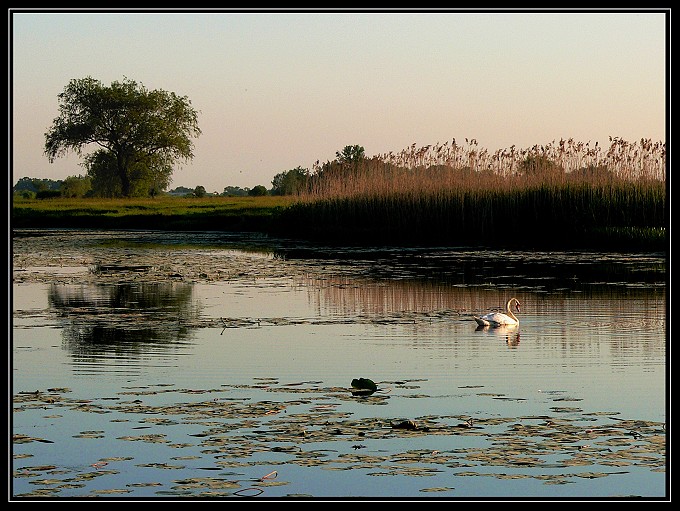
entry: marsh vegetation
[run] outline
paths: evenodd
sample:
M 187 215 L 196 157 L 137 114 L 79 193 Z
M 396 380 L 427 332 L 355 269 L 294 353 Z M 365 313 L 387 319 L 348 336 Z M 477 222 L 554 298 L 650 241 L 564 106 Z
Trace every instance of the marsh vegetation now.
M 71 199 L 30 200 L 14 197 L 13 220 L 17 227 L 154 228 L 172 230 L 256 231 L 341 244 L 417 244 L 451 246 L 469 245 L 484 246 L 561 248 L 610 248 L 620 250 L 660 250 L 665 248 L 667 215 L 666 144 L 645 139 L 632 143 L 614 137 L 608 150 L 570 139 L 521 150 L 514 147 L 492 153 L 479 147 L 473 138 L 460 145 L 454 141 L 418 148 L 414 145 L 399 152 L 365 157 L 361 146 L 347 146 L 334 161 L 315 164 L 313 170 L 293 169 L 295 182 L 288 195 L 249 197 L 167 197 L 115 199 Z
M 478 147 L 474 139 L 458 146 L 455 139 L 450 143 L 407 148 L 399 153 L 382 154 L 369 159 L 337 161 L 319 166 L 311 177 L 307 192 L 300 194 L 300 200 L 284 211 L 285 225 L 298 226 L 309 235 L 326 239 L 429 243 L 448 245 L 470 244 L 495 245 L 501 244 L 573 246 L 575 242 L 590 245 L 626 247 L 660 245 L 664 242 L 666 216 L 665 145 L 644 139 L 633 144 L 613 138 L 609 150 L 569 140 L 523 150 L 511 149 L 491 153 Z

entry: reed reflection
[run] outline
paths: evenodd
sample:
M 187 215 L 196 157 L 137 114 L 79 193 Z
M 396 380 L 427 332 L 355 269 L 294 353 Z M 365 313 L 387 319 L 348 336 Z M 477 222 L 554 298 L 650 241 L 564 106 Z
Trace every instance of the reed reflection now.
M 630 358 L 641 354 L 656 357 L 665 350 L 666 319 L 666 290 L 664 286 L 628 286 L 620 283 L 589 287 L 585 290 L 576 292 L 568 289 L 549 292 L 518 287 L 452 285 L 428 280 L 383 280 L 357 279 L 341 276 L 319 280 L 309 279 L 301 284 L 309 289 L 309 300 L 319 314 L 352 317 L 360 314 L 375 318 L 375 322 L 385 319 L 403 324 L 418 342 L 419 335 L 427 329 L 455 330 L 458 336 L 445 338 L 459 338 L 469 326 L 469 332 L 487 334 L 516 349 L 520 344 L 520 330 L 533 347 L 543 345 L 561 349 L 566 353 L 579 353 L 591 346 L 603 343 L 608 346 L 614 356 Z M 477 328 L 473 315 L 496 311 L 503 312 L 509 296 L 515 296 L 522 301 L 521 325 L 514 330 L 505 328 Z M 635 345 L 630 344 L 630 335 L 635 335 Z
M 62 335 L 65 348 L 75 357 L 109 357 L 122 354 L 133 358 L 153 350 L 168 350 L 187 340 L 190 334 L 192 321 L 199 316 L 199 308 L 192 299 L 194 285 L 185 283 L 132 283 L 112 285 L 91 284 L 83 285 L 52 284 L 48 291 L 48 303 L 65 321 Z
M 324 262 L 338 262 L 351 271 L 351 277 L 388 281 L 392 280 L 431 281 L 460 286 L 491 286 L 532 288 L 538 291 L 551 292 L 567 289 L 587 293 L 591 288 L 606 284 L 629 283 L 638 286 L 663 286 L 666 281 L 666 262 L 662 254 L 632 254 L 573 252 L 538 252 L 490 250 L 393 249 L 363 251 L 337 250 L 326 252 L 298 249 L 282 253 L 282 257 L 293 259 L 314 259 Z
M 490 291 L 468 286 L 448 284 L 434 281 L 412 280 L 384 280 L 356 279 L 344 276 L 321 279 L 307 278 L 300 285 L 306 286 L 310 291 L 310 299 L 317 309 L 322 308 L 349 315 L 359 313 L 386 314 L 403 312 L 407 313 L 417 312 L 422 313 L 448 311 L 460 314 L 471 314 L 486 310 L 488 307 L 497 305 L 502 308 L 507 300 L 508 291 L 502 290 Z

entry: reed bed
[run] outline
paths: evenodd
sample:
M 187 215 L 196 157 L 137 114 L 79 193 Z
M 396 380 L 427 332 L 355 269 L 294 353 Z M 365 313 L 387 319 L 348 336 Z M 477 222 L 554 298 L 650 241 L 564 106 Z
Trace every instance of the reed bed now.
M 352 162 L 331 162 L 316 166 L 305 190 L 294 204 L 282 211 L 288 230 L 339 243 L 357 242 L 498 245 L 565 246 L 592 245 L 622 248 L 659 248 L 665 241 L 666 209 L 666 145 L 643 139 L 638 143 L 629 143 L 615 137 L 607 151 L 571 140 L 520 150 L 511 149 L 492 153 L 478 148 L 475 140 L 466 140 L 466 146 L 459 146 L 454 142 L 417 149 L 414 145 L 398 153 L 388 153 Z
M 490 153 L 487 149 L 479 148 L 476 139 L 465 139 L 465 145 L 458 145 L 455 138 L 442 144 L 429 145 L 417 148 L 415 144 L 397 153 L 391 152 L 377 155 L 377 160 L 402 168 L 428 168 L 440 166 L 459 169 L 466 168 L 479 172 L 488 171 L 504 176 L 512 175 L 518 172 L 526 161 L 537 160 L 549 161 L 557 167 L 568 173 L 586 168 L 606 168 L 618 177 L 629 179 L 645 178 L 665 180 L 666 156 L 666 147 L 664 143 L 642 138 L 639 142 L 628 142 L 619 137 L 609 137 L 610 146 L 606 151 L 596 142 L 591 146 L 590 142 L 579 142 L 571 138 L 567 140 L 553 141 L 545 145 L 535 145 L 530 148 L 520 149 L 513 146 Z

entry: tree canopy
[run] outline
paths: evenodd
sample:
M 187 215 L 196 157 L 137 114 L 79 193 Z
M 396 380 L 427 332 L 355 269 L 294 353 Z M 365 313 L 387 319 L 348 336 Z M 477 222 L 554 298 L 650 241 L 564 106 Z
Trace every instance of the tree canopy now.
M 346 145 L 342 151 L 336 151 L 336 156 L 337 160 L 340 164 L 347 165 L 356 166 L 365 159 L 365 150 L 362 146 L 358 145 Z
M 179 159 L 188 160 L 193 159 L 193 138 L 201 134 L 197 120 L 198 114 L 187 97 L 161 90 L 148 90 L 141 84 L 126 78 L 106 86 L 91 77 L 71 80 L 59 96 L 59 115 L 45 134 L 45 153 L 50 162 L 72 150 L 80 156 L 85 149 L 96 148 L 84 157 L 84 164 L 96 194 L 110 196 L 154 195 L 169 185 L 174 163 Z
M 299 166 L 293 169 L 275 175 L 272 181 L 272 193 L 276 195 L 292 195 L 300 193 L 306 189 L 310 178 L 309 170 Z

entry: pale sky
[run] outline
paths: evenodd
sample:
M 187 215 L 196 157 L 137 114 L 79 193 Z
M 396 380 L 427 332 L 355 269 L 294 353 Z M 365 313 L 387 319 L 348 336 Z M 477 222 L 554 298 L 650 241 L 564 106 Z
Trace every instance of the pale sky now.
M 162 89 L 188 98 L 199 113 L 200 138 L 195 139 L 194 160 L 178 163 L 170 188 L 204 186 L 206 190 L 222 192 L 225 186 L 253 187 L 260 184 L 270 188 L 274 175 L 300 166 L 311 169 L 315 161 L 331 161 L 346 145 L 363 145 L 366 156 L 450 141 L 476 138 L 479 147 L 490 150 L 547 144 L 561 138 L 607 145 L 611 135 L 633 142 L 645 138 L 666 142 L 667 91 L 666 24 L 670 11 L 584 12 L 267 12 L 68 12 L 8 10 L 11 102 L 12 185 L 22 177 L 60 179 L 86 173 L 75 153 L 50 163 L 43 153 L 46 133 L 58 113 L 58 98 L 70 80 L 91 76 L 107 86 L 126 77 L 151 89 Z

